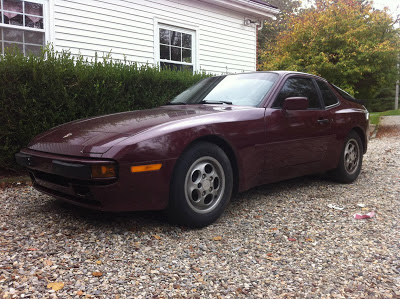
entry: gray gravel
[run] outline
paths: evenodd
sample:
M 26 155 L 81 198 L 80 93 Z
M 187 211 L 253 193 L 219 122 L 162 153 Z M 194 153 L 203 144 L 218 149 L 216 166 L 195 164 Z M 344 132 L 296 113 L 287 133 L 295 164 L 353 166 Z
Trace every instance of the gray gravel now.
M 0 190 L 0 298 L 86 298 L 128 298 L 197 297 L 201 298 L 308 297 L 400 298 L 400 220 L 400 135 L 371 140 L 359 179 L 351 185 L 342 185 L 317 176 L 306 177 L 256 188 L 237 196 L 218 222 L 200 231 L 169 225 L 161 213 L 135 213 L 113 214 L 90 211 L 65 204 L 37 192 L 28 186 L 12 187 Z M 364 214 L 374 210 L 376 215 L 373 219 L 356 220 L 352 217 L 356 213 Z M 60 290 L 54 291 L 51 282 L 59 283 Z M 329 203 L 344 210 L 329 208 Z

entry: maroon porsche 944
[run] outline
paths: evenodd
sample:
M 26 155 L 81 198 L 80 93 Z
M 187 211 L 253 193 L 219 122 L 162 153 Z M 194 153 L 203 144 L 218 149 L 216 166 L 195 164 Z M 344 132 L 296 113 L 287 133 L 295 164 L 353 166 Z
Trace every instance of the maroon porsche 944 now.
M 215 221 L 223 212 L 233 194 L 260 185 L 315 173 L 330 172 L 336 180 L 345 183 L 352 183 L 359 175 L 368 140 L 369 113 L 365 107 L 347 93 L 320 77 L 303 73 L 282 71 L 237 74 L 206 78 L 175 97 L 168 104 L 154 109 L 124 112 L 75 121 L 58 126 L 37 136 L 16 155 L 16 161 L 28 169 L 34 186 L 37 190 L 77 205 L 107 211 L 166 210 L 171 220 L 178 223 L 195 227 L 202 227 Z

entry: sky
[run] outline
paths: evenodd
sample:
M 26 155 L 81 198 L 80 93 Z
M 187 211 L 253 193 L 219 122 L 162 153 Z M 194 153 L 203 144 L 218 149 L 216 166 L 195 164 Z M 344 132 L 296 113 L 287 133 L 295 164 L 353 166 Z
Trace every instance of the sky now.
M 398 0 L 374 0 L 373 3 L 373 7 L 377 8 L 378 9 L 383 9 L 384 7 L 388 7 L 392 15 L 395 16 L 400 14 L 400 1 Z
M 400 12 L 400 1 L 396 0 L 375 0 L 373 1 L 374 5 L 373 6 L 379 9 L 383 9 L 385 6 L 389 7 L 392 13 L 396 13 L 396 11 L 398 15 Z
M 377 9 L 383 10 L 385 6 L 389 8 L 389 13 L 393 16 L 394 20 L 396 16 L 400 14 L 400 1 L 398 0 L 371 0 L 373 3 L 373 7 Z M 305 8 L 306 7 L 307 7 L 314 1 L 310 0 L 303 0 L 302 2 Z M 400 22 L 399 22 L 394 26 L 398 28 L 400 27 Z

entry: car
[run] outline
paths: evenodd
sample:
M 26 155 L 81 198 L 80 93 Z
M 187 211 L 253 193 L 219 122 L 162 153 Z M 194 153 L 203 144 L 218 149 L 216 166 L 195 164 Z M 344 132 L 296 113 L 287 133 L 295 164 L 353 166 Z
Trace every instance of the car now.
M 369 114 L 364 106 L 347 93 L 318 76 L 304 73 L 285 71 L 269 71 L 216 76 L 204 79 L 180 94 L 165 105 L 153 109 L 132 111 L 78 120 L 58 126 L 37 136 L 16 155 L 16 161 L 28 169 L 34 186 L 37 190 L 76 205 L 106 211 L 165 210 L 173 223 L 196 227 L 203 227 L 212 223 L 219 218 L 233 195 L 256 186 L 316 173 L 331 173 L 336 180 L 345 183 L 352 183 L 358 177 L 368 142 Z

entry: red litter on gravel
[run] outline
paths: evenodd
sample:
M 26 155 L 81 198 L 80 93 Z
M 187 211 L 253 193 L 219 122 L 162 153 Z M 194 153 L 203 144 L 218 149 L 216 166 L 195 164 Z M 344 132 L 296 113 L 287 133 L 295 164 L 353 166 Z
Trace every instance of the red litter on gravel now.
M 373 211 L 371 212 L 370 212 L 364 215 L 360 214 L 357 213 L 353 215 L 354 219 L 358 220 L 363 219 L 369 219 L 374 217 L 375 216 L 375 212 Z

